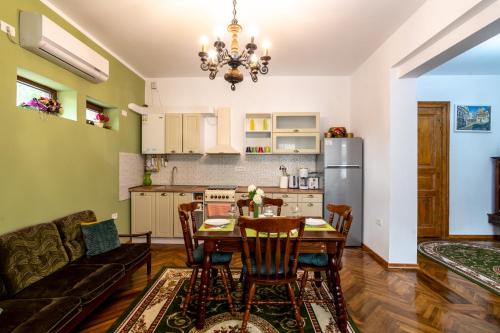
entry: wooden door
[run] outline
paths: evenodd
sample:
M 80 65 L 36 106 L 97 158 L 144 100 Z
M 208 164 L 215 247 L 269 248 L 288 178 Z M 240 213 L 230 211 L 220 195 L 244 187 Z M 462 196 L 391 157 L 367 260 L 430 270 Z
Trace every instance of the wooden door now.
M 173 236 L 176 237 L 183 237 L 182 227 L 179 218 L 178 210 L 178 206 L 183 203 L 188 203 L 192 201 L 193 197 L 192 193 L 179 192 L 175 193 L 174 192 L 173 203 L 174 203 L 173 208 Z
M 202 122 L 201 114 L 183 114 L 183 153 L 202 153 L 201 144 L 201 120 Z
M 131 224 L 132 233 L 142 233 L 152 231 L 154 237 L 156 233 L 155 228 L 155 193 L 151 192 L 133 192 L 131 200 L 131 209 L 132 213 Z
M 159 193 L 156 193 L 156 237 L 173 237 L 173 193 L 163 192 Z
M 166 153 L 182 153 L 182 114 L 166 114 L 165 119 L 165 147 Z
M 443 238 L 448 236 L 448 215 L 449 205 L 448 201 L 449 183 L 449 102 L 418 102 L 418 237 L 439 237 Z

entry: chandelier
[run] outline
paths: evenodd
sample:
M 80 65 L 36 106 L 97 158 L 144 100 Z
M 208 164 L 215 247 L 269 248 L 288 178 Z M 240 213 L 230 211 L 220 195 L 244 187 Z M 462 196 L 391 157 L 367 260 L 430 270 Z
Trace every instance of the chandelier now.
M 209 78 L 213 80 L 217 75 L 219 70 L 227 65 L 229 67 L 224 75 L 224 79 L 230 83 L 233 91 L 237 88 L 235 85 L 243 80 L 243 74 L 239 68 L 244 67 L 249 73 L 253 82 L 257 82 L 259 73 L 264 75 L 268 73 L 268 65 L 271 58 L 269 55 L 269 42 L 263 45 L 264 52 L 260 59 L 256 53 L 257 47 L 254 41 L 255 37 L 251 37 L 251 41 L 247 44 L 244 50 L 240 54 L 238 39 L 239 34 L 243 30 L 236 17 L 236 0 L 233 0 L 233 19 L 226 29 L 232 34 L 230 50 L 226 49 L 225 44 L 219 36 L 213 45 L 214 49 L 207 50 L 207 46 L 208 42 L 206 38 L 202 40 L 201 51 L 198 53 L 201 60 L 200 68 L 204 71 L 209 71 Z

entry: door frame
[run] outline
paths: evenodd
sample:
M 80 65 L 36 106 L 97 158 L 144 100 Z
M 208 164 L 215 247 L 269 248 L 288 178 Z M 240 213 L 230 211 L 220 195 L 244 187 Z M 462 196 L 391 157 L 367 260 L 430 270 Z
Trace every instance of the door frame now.
M 450 181 L 450 162 L 449 158 L 450 144 L 450 101 L 417 101 L 417 128 L 418 126 L 418 111 L 420 107 L 439 107 L 444 113 L 444 121 L 441 134 L 444 140 L 444 145 L 443 160 L 441 164 L 443 177 L 442 178 L 442 193 L 441 197 L 443 208 L 441 223 L 441 232 L 440 239 L 449 239 L 449 211 L 450 207 L 449 203 Z M 418 174 L 417 177 L 417 198 L 419 189 L 418 184 Z M 417 153 L 418 155 L 419 144 L 417 138 Z M 418 224 L 417 226 L 417 238 L 418 236 Z M 418 168 L 418 160 L 417 162 L 417 170 Z

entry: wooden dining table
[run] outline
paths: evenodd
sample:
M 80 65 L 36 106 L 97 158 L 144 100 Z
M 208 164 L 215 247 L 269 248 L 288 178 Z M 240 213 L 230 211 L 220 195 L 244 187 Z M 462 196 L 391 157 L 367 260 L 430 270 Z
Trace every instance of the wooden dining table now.
M 329 273 L 328 286 L 333 296 L 335 309 L 337 316 L 337 323 L 341 332 L 347 332 L 347 312 L 342 290 L 339 271 L 338 252 L 342 247 L 345 240 L 344 236 L 340 232 L 327 230 L 323 231 L 307 231 L 307 228 L 304 233 L 299 251 L 301 253 L 327 253 L 328 257 Z M 197 329 L 202 329 L 205 325 L 205 320 L 211 265 L 211 255 L 215 252 L 229 252 L 233 253 L 242 252 L 243 246 L 239 227 L 236 224 L 232 231 L 196 231 L 193 237 L 199 241 L 203 241 L 204 253 L 201 276 L 201 284 L 199 289 L 196 325 Z

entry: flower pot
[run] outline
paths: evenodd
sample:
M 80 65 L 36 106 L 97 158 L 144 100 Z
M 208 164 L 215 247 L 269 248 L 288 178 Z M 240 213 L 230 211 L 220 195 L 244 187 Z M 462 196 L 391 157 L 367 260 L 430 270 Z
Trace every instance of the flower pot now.
M 103 128 L 104 127 L 104 123 L 102 122 L 94 122 L 94 125 L 98 127 Z

